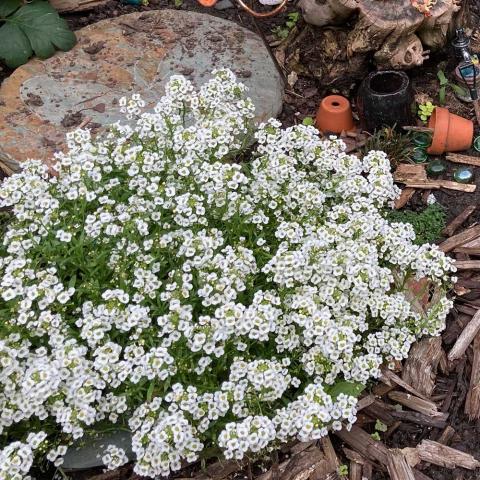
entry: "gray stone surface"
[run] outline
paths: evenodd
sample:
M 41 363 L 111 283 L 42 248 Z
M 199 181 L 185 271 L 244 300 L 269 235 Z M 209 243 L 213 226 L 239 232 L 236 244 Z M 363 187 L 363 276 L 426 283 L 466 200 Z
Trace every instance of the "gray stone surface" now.
M 131 443 L 132 438 L 129 432 L 120 431 L 107 434 L 101 435 L 96 438 L 83 439 L 69 448 L 64 458 L 64 462 L 62 467 L 65 471 L 80 470 L 96 467 L 103 466 L 101 458 L 105 449 L 108 445 L 112 444 L 123 449 L 130 461 L 134 459 Z
M 236 24 L 210 15 L 183 11 L 161 10 L 126 15 L 92 24 L 77 32 L 78 43 L 70 52 L 60 52 L 46 61 L 35 59 L 18 69 L 0 87 L 0 143 L 3 153 L 18 161 L 38 157 L 48 163 L 54 151 L 64 148 L 64 135 L 87 117 L 91 118 L 91 125 L 102 126 L 125 118 L 119 113 L 118 98 L 138 91 L 146 101 L 148 107 L 153 107 L 164 92 L 164 86 L 172 74 L 185 74 L 197 87 L 208 80 L 213 69 L 227 67 L 233 70 L 239 79 L 249 87 L 249 94 L 256 106 L 256 119 L 260 121 L 279 114 L 282 106 L 283 87 L 281 77 L 260 37 Z

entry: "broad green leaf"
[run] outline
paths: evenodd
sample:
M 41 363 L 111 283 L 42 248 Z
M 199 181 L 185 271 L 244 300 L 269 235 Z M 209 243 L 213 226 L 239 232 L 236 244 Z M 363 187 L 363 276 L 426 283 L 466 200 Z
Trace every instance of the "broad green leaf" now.
M 19 0 L 0 0 L 0 18 L 4 18 L 11 14 L 21 6 L 21 1 Z
M 26 35 L 16 26 L 6 22 L 0 29 L 0 57 L 5 61 L 6 65 L 12 68 L 15 68 L 27 62 L 33 52 L 29 41 Z
M 341 393 L 355 397 L 358 397 L 365 387 L 363 384 L 356 382 L 340 381 L 334 385 L 328 392 L 330 396 L 335 400 Z
M 69 30 L 68 26 L 65 20 L 61 18 L 53 7 L 47 2 L 41 0 L 37 0 L 32 3 L 24 5 L 6 20 L 9 23 L 18 27 L 27 37 L 35 54 L 40 58 L 47 58 L 53 55 L 55 51 L 55 47 L 65 51 L 70 49 L 76 44 L 76 38 L 73 32 Z
M 451 86 L 457 95 L 463 96 L 467 96 L 469 93 L 469 91 L 462 87 L 456 84 L 452 83 Z

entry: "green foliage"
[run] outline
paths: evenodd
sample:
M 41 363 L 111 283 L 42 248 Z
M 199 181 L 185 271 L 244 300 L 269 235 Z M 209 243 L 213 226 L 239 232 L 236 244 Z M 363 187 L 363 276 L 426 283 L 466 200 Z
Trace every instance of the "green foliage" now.
M 388 430 L 388 426 L 379 420 L 377 418 L 375 425 L 375 430 L 378 432 L 385 432 Z
M 365 388 L 363 384 L 356 382 L 343 381 L 339 381 L 328 390 L 329 395 L 335 400 L 340 394 L 350 395 L 348 396 L 358 397 Z
M 366 154 L 370 151 L 382 151 L 386 153 L 393 167 L 402 162 L 410 162 L 413 150 L 409 137 L 399 132 L 393 127 L 385 127 L 375 131 L 375 133 L 368 138 L 363 149 L 364 154 Z
M 390 221 L 408 223 L 412 225 L 416 235 L 415 243 L 419 245 L 427 243 L 433 243 L 441 237 L 441 232 L 445 227 L 446 213 L 444 207 L 437 203 L 435 203 L 428 206 L 421 212 L 415 212 L 408 210 L 403 210 L 399 211 L 395 210 L 388 213 L 388 217 Z
M 376 430 L 375 432 L 371 434 L 371 438 L 377 441 L 380 441 L 381 440 L 380 435 Z
M 417 113 L 420 119 L 424 122 L 426 122 L 432 114 L 436 106 L 431 103 L 433 102 L 427 102 L 418 106 L 418 111 Z
M 343 476 L 347 476 L 349 472 L 348 467 L 346 464 L 340 464 L 337 470 L 338 475 L 341 477 Z
M 311 117 L 308 116 L 303 119 L 302 124 L 306 126 L 313 126 L 314 124 L 314 119 Z
M 290 32 L 296 25 L 300 17 L 299 12 L 292 12 L 287 15 L 287 19 L 284 26 L 278 26 L 272 29 L 272 33 L 276 35 L 279 39 L 283 40 L 287 38 Z
M 4 23 L 0 28 L 0 57 L 10 68 L 15 68 L 27 62 L 30 57 L 34 54 L 40 58 L 45 59 L 51 57 L 57 49 L 66 51 L 72 48 L 76 42 L 76 38 L 74 34 L 69 28 L 65 20 L 61 18 L 53 7 L 46 0 L 35 0 L 30 3 L 24 4 L 19 0 L 1 0 L 0 5 L 0 23 Z
M 442 70 L 438 70 L 437 75 L 440 84 L 439 89 L 439 102 L 441 106 L 445 105 L 447 88 L 451 88 L 457 95 L 464 96 L 468 96 L 469 92 L 464 88 L 454 83 L 449 81 L 446 77 L 444 72 Z

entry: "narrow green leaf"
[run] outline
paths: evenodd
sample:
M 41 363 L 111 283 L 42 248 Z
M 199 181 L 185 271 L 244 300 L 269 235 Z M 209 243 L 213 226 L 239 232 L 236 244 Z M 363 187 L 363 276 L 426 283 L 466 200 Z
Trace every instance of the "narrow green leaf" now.
M 447 87 L 443 86 L 439 89 L 439 102 L 441 105 L 445 105 L 446 95 L 446 88 Z
M 447 85 L 448 83 L 448 81 L 443 71 L 441 70 L 440 69 L 437 73 L 437 76 L 439 80 L 441 86 L 442 85 Z
M 0 58 L 2 58 L 7 66 L 11 68 L 15 68 L 27 62 L 33 52 L 29 41 L 26 35 L 16 25 L 5 23 L 0 29 Z
M 155 379 L 154 381 L 153 379 L 148 388 L 146 397 L 146 401 L 149 402 L 152 400 L 155 384 Z
M 452 83 L 451 86 L 454 91 L 457 95 L 463 96 L 467 96 L 469 93 L 466 89 L 456 84 Z
M 21 1 L 19 0 L 0 0 L 0 18 L 4 18 L 11 14 L 21 6 Z

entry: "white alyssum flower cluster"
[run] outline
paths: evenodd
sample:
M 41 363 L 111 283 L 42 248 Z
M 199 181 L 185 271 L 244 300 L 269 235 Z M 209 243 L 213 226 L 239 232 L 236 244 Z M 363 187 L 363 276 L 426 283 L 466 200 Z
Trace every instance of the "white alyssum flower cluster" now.
M 283 130 L 275 119 L 259 126 L 255 134 L 256 146 L 248 161 L 240 161 L 250 145 L 254 107 L 230 71 L 220 70 L 198 92 L 184 77 L 173 77 L 153 113 L 142 113 L 143 102 L 139 96 L 120 102 L 128 118 L 138 118 L 134 127 L 117 124 L 101 139 L 93 140 L 85 129 L 68 135 L 68 153 L 57 155 L 58 176 L 50 177 L 40 161 L 27 161 L 22 172 L 5 180 L 0 190 L 0 207 L 11 207 L 14 215 L 5 233 L 0 260 L 0 480 L 26 479 L 34 460 L 46 458 L 59 466 L 69 444 L 96 430 L 112 430 L 118 425 L 131 430 L 137 474 L 152 477 L 166 474 L 218 447 L 226 457 L 236 458 L 273 447 L 292 438 L 315 439 L 355 421 L 356 387 L 378 376 L 381 364 L 405 358 L 413 341 L 424 334 L 439 334 L 452 303 L 445 296 L 453 263 L 434 245 L 414 246 L 411 226 L 386 221 L 384 213 L 399 193 L 392 180 L 389 161 L 383 152 L 371 152 L 362 159 L 344 153 L 344 144 L 336 139 L 320 140 L 314 127 L 299 126 Z M 409 293 L 408 282 L 426 278 L 438 292 L 426 310 Z M 101 454 L 108 469 L 126 463 L 125 451 L 111 445 Z

